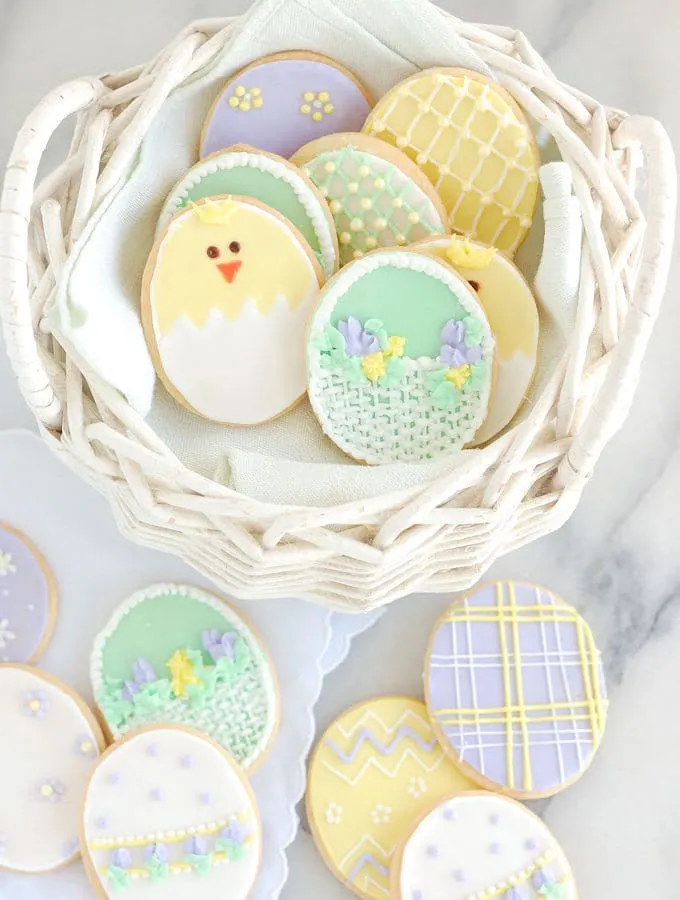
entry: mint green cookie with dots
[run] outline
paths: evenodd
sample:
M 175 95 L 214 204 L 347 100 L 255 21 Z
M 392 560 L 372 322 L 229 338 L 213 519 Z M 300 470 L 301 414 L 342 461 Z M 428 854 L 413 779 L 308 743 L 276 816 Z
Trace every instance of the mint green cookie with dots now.
M 262 761 L 274 739 L 278 724 L 278 689 L 273 665 L 256 635 L 233 608 L 209 592 L 187 585 L 157 584 L 133 594 L 115 612 L 103 631 L 96 638 L 91 657 L 91 682 L 96 703 L 114 741 L 136 729 L 150 725 L 177 724 L 203 732 L 223 746 L 245 770 Z
M 412 250 L 379 250 L 345 267 L 323 291 L 310 323 L 307 348 L 308 390 L 311 405 L 326 435 L 351 457 L 373 465 L 401 462 L 421 462 L 454 454 L 471 442 L 487 414 L 491 389 L 494 343 L 487 318 L 470 285 L 445 263 Z
M 239 147 L 215 153 L 194 165 L 173 189 L 164 204 L 157 226 L 157 237 L 164 230 L 175 214 L 190 204 L 205 198 L 228 195 L 242 196 L 259 201 L 279 213 L 296 227 L 307 241 L 318 260 L 326 277 L 330 277 L 338 268 L 338 245 L 333 221 L 324 198 L 308 178 L 283 158 L 251 148 Z

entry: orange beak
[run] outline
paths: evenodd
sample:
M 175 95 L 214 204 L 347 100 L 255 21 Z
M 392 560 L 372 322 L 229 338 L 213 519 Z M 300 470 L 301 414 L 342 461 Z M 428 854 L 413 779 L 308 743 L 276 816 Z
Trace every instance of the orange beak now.
M 218 264 L 218 268 L 225 279 L 230 284 L 232 284 L 236 276 L 242 265 L 242 262 L 237 260 L 229 263 Z

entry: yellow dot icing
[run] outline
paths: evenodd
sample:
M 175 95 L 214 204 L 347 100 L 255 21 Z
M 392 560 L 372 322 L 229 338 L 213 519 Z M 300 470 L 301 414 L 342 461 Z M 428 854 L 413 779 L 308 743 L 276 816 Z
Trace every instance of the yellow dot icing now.
M 317 122 L 323 121 L 322 120 L 324 115 L 320 112 L 316 112 L 312 114 L 312 119 Z
M 318 100 L 322 102 L 323 103 L 327 102 L 330 98 L 330 97 L 329 93 L 324 91 L 318 94 Z
M 246 91 L 245 87 L 241 86 L 237 86 L 234 92 L 237 97 L 244 97 L 246 93 Z
M 311 107 L 307 104 L 303 104 L 300 108 L 300 112 L 304 114 L 310 114 L 312 110 L 311 111 Z
M 239 106 L 239 101 L 238 97 L 234 96 L 229 99 L 229 103 L 230 107 L 235 108 Z
M 315 98 L 315 94 L 312 92 L 306 92 L 304 95 L 304 100 L 309 103 L 311 103 Z

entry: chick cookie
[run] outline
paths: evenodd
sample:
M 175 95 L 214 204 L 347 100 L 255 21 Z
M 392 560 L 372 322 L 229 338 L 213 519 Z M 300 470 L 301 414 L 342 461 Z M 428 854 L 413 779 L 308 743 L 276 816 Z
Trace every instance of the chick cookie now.
M 297 229 L 274 210 L 242 197 L 220 197 L 202 200 L 176 214 L 154 246 L 144 274 L 141 318 L 157 371 L 170 394 L 201 416 L 223 424 L 252 425 L 274 418 L 295 405 L 305 392 L 305 379 L 303 347 L 308 318 L 324 275 L 311 249 Z
M 531 226 L 538 195 L 538 172 L 540 161 L 535 139 L 521 110 L 509 94 L 492 81 L 477 73 L 459 69 L 430 69 L 412 76 L 399 84 L 380 100 L 365 124 L 364 131 L 400 148 L 422 169 L 439 193 L 447 208 L 451 228 L 511 255 L 518 249 Z
M 426 659 L 425 686 L 428 709 L 443 746 L 465 773 L 479 784 L 520 799 L 549 797 L 575 782 L 585 772 L 601 742 L 606 719 L 607 703 L 601 660 L 590 629 L 576 610 L 547 590 L 530 584 L 509 581 L 486 584 L 449 608 L 434 628 Z
M 28 666 L 1 664 L 0 669 L 0 720 L 2 724 L 0 753 L 0 869 L 37 874 L 51 871 L 71 862 L 79 853 L 78 812 L 89 776 L 104 745 L 104 738 L 94 716 L 77 695 L 55 678 Z
M 41 655 L 51 638 L 56 622 L 58 603 L 56 582 L 48 564 L 38 549 L 24 534 L 7 524 L 0 523 L 0 663 L 14 662 L 21 663 L 33 662 Z
M 380 250 L 345 267 L 325 288 L 310 323 L 307 352 L 310 403 L 325 433 L 351 457 L 373 464 L 434 459 L 456 452 L 472 439 L 486 414 L 490 394 L 493 341 L 487 320 L 472 288 L 451 267 L 434 258 L 408 250 Z
M 507 258 L 492 248 L 454 236 L 446 238 L 435 237 L 420 242 L 417 247 L 421 252 L 430 253 L 454 266 L 457 272 L 471 284 L 487 316 L 496 342 L 495 377 L 487 417 L 475 436 L 474 445 L 482 444 L 490 440 L 509 424 L 523 402 L 534 375 L 538 353 L 539 323 L 538 311 L 534 295 L 518 268 Z
M 406 155 L 377 139 L 358 134 L 337 134 L 317 140 L 300 149 L 291 160 L 303 169 L 327 199 L 334 219 L 340 246 L 340 263 L 345 264 L 377 248 L 407 245 L 430 235 L 447 233 L 446 211 L 435 190 L 420 170 Z
M 238 147 L 214 154 L 195 165 L 173 189 L 166 202 L 160 215 L 157 232 L 161 232 L 177 212 L 187 206 L 204 198 L 234 194 L 257 200 L 277 211 L 296 227 L 307 241 L 321 265 L 325 276 L 329 277 L 338 269 L 338 246 L 334 223 L 327 204 L 315 185 L 295 167 L 282 158 L 247 147 Z
M 544 823 L 521 804 L 498 795 L 484 792 L 468 792 L 446 799 L 432 809 L 416 823 L 407 839 L 396 852 L 391 881 L 393 900 L 577 900 L 577 892 L 571 868 L 563 851 Z
M 353 892 L 366 900 L 382 900 L 389 895 L 389 871 L 395 846 L 405 838 L 414 820 L 433 804 L 452 793 L 470 789 L 472 784 L 447 758 L 438 744 L 422 702 L 402 697 L 379 697 L 360 704 L 342 714 L 320 740 L 310 763 L 307 803 L 310 824 L 316 844 L 334 875 Z
M 199 729 L 224 746 L 243 768 L 252 769 L 263 760 L 273 743 L 278 725 L 278 695 L 276 678 L 272 663 L 254 632 L 234 609 L 209 592 L 185 585 L 157 584 L 136 593 L 118 608 L 96 640 L 91 657 L 91 680 L 96 703 L 114 740 L 136 729 L 155 723 L 174 723 Z
M 257 60 L 230 79 L 210 110 L 200 142 L 200 156 L 204 157 L 233 145 L 244 144 L 288 158 L 303 145 L 319 137 L 336 132 L 360 131 L 373 105 L 373 99 L 351 72 L 329 58 L 308 52 L 286 52 Z
M 87 788 L 81 815 L 81 845 L 86 871 L 99 898 L 187 900 L 202 896 L 231 900 L 247 900 L 258 872 L 261 854 L 261 827 L 255 798 L 245 778 L 226 751 L 197 731 L 172 726 L 148 728 L 138 731 L 109 748 L 95 768 Z

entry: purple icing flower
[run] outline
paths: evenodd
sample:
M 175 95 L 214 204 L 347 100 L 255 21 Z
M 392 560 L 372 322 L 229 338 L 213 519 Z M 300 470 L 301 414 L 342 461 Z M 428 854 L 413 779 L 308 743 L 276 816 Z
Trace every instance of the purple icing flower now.
M 144 858 L 146 862 L 154 862 L 160 864 L 164 864 L 168 862 L 169 855 L 167 846 L 162 843 L 154 843 L 145 850 Z
M 133 681 L 128 680 L 125 681 L 122 693 L 123 699 L 128 702 L 132 702 L 134 696 L 140 691 L 140 687 Z
M 453 876 L 456 881 L 460 883 L 464 883 L 467 878 L 466 870 L 460 868 L 454 871 Z
M 65 785 L 56 778 L 52 778 L 41 783 L 38 789 L 39 796 L 42 800 L 55 803 L 61 801 L 66 791 Z
M 555 880 L 554 874 L 549 868 L 543 867 L 535 873 L 532 879 L 533 884 L 536 889 L 540 889 L 547 884 L 553 883 Z
M 151 790 L 150 795 L 151 799 L 158 802 L 162 802 L 166 797 L 166 793 L 163 788 L 157 787 Z
M 196 835 L 189 838 L 185 843 L 185 852 L 190 855 L 196 855 L 194 856 L 205 855 L 208 853 L 208 845 L 205 839 L 200 836 Z
M 110 824 L 109 818 L 105 816 L 101 816 L 95 821 L 95 825 L 98 829 L 103 830 L 107 829 Z
M 430 857 L 435 858 L 439 856 L 439 851 L 437 845 L 429 845 L 426 850 L 427 855 Z
M 159 755 L 159 747 L 157 744 L 153 743 L 147 747 L 146 751 L 147 755 L 154 758 Z
M 124 847 L 119 847 L 112 851 L 108 865 L 125 870 L 129 868 L 132 864 L 132 856 L 129 850 Z
M 157 677 L 153 668 L 149 661 L 143 658 L 138 658 L 133 664 L 133 675 L 136 683 L 140 685 L 156 681 Z
M 91 735 L 84 734 L 77 738 L 74 747 L 76 754 L 92 759 L 98 756 L 98 747 L 96 742 Z
M 525 844 L 525 848 L 530 851 L 535 851 L 537 848 L 537 842 L 535 838 L 531 837 L 526 840 Z
M 421 890 L 416 889 L 412 891 L 412 900 L 424 900 L 424 896 Z
M 351 356 L 362 357 L 377 353 L 381 351 L 380 343 L 376 335 L 363 330 L 360 322 L 355 318 L 350 316 L 347 320 L 342 320 L 338 322 L 337 327 L 338 331 L 342 334 L 345 340 L 347 354 Z
M 235 632 L 227 632 L 220 634 L 215 628 L 204 632 L 202 636 L 203 646 L 215 662 L 222 658 L 234 659 L 236 644 L 239 635 Z
M 181 757 L 180 761 L 180 765 L 182 768 L 189 769 L 193 768 L 194 762 L 193 757 L 186 755 Z
M 213 797 L 212 793 L 208 791 L 209 792 L 204 792 L 199 795 L 199 800 L 202 805 L 206 805 L 208 806 L 212 805 L 213 801 Z
M 457 814 L 455 810 L 450 807 L 446 807 L 443 813 L 444 819 L 448 821 L 453 821 L 457 819 Z
M 243 843 L 247 836 L 246 830 L 240 822 L 234 820 L 220 832 L 220 838 L 227 840 L 239 845 Z
M 35 691 L 30 691 L 25 694 L 25 703 L 24 710 L 27 715 L 34 718 L 40 719 L 44 718 L 48 708 L 47 698 L 45 692 L 40 689 Z
M 442 346 L 439 360 L 452 368 L 458 368 L 463 365 L 479 362 L 482 356 L 481 346 L 469 347 L 465 344 L 466 328 L 464 321 L 450 320 L 441 331 Z
M 506 892 L 504 896 L 504 900 L 522 900 L 522 896 L 518 889 L 513 886 Z

